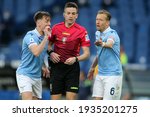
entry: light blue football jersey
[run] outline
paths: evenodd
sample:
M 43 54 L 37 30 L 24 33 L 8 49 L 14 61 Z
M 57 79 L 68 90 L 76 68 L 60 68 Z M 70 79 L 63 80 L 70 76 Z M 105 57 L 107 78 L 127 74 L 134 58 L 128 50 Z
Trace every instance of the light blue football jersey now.
M 22 45 L 22 49 L 21 62 L 16 72 L 18 74 L 26 75 L 27 76 L 31 78 L 41 78 L 41 71 L 44 61 L 44 56 L 46 55 L 46 51 L 48 47 L 48 42 L 46 45 L 44 49 L 41 54 L 37 57 L 33 55 L 34 54 L 30 51 L 29 47 L 33 44 L 35 44 L 39 45 L 43 39 L 44 37 L 43 35 L 42 37 L 36 29 L 33 30 L 28 32 L 27 33 L 24 38 L 23 41 Z
M 99 40 L 101 38 L 103 42 L 107 42 L 108 39 L 113 39 L 114 43 L 112 48 L 108 48 L 99 46 L 96 46 L 97 50 L 98 62 L 98 73 L 99 75 L 108 76 L 113 76 L 122 75 L 122 66 L 120 60 L 120 39 L 116 31 L 112 29 L 109 26 L 105 31 L 101 33 L 100 31 L 96 31 L 95 36 L 96 36 L 96 40 Z

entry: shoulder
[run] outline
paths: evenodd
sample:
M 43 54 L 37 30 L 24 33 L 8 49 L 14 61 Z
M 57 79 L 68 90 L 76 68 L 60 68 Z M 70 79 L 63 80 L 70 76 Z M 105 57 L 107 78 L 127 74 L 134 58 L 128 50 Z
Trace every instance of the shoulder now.
M 111 29 L 108 34 L 108 38 L 110 39 L 111 38 L 115 41 L 119 40 L 119 37 L 117 31 L 113 29 Z
M 86 31 L 85 27 L 84 27 L 77 23 L 75 23 L 74 26 L 75 27 L 80 30 L 82 31 Z
M 56 24 L 51 28 L 55 29 L 54 28 L 60 27 L 64 25 L 64 22 L 61 22 Z
M 25 42 L 30 42 L 28 41 L 33 42 L 35 41 L 37 37 L 33 30 L 32 31 L 28 31 L 25 36 L 24 39 Z
M 109 34 L 112 35 L 118 35 L 116 30 L 112 29 L 110 29 Z
M 28 31 L 25 36 L 26 37 L 34 37 L 35 35 L 34 31 L 32 30 L 33 31 Z
M 119 38 L 117 31 L 113 29 L 110 29 L 107 34 L 108 37 L 111 38 L 115 39 Z

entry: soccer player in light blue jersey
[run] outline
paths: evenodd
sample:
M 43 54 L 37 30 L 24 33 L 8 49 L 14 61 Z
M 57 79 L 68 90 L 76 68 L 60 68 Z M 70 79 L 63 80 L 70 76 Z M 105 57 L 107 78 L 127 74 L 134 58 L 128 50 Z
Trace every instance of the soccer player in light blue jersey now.
M 120 40 L 118 35 L 116 31 L 110 28 L 110 23 L 111 15 L 108 11 L 104 10 L 99 10 L 96 17 L 96 24 L 97 30 L 95 34 L 96 35 L 96 39 L 95 43 L 97 50 L 97 55 L 94 60 L 88 73 L 88 78 L 91 79 L 93 78 L 94 69 L 98 63 L 98 73 L 95 79 L 93 87 L 93 92 L 92 97 L 95 99 L 100 100 L 104 99 L 105 100 L 119 100 L 121 95 L 122 85 L 122 80 L 123 76 L 122 67 L 120 60 Z
M 48 12 L 42 11 L 37 11 L 34 16 L 34 20 L 36 24 L 36 28 L 34 30 L 30 31 L 28 31 L 23 40 L 21 62 L 16 72 L 16 75 L 17 83 L 22 99 L 25 100 L 40 99 L 42 94 L 42 86 L 41 75 L 42 69 L 43 71 L 43 75 L 47 75 L 49 74 L 49 70 L 44 65 L 44 57 L 46 54 L 47 49 L 48 45 L 48 38 L 51 33 L 50 24 L 50 15 Z

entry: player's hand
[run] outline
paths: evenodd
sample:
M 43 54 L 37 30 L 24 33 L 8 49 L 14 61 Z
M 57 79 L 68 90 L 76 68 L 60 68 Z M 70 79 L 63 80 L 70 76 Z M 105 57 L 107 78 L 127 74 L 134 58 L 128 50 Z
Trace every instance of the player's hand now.
M 43 77 L 48 78 L 50 78 L 50 72 L 48 68 L 46 67 L 42 67 L 43 73 Z
M 71 65 L 76 62 L 76 57 L 71 57 L 67 59 L 64 63 L 70 65 Z
M 53 63 L 58 63 L 60 60 L 60 55 L 54 52 L 53 52 L 50 54 L 50 58 Z
M 46 26 L 44 29 L 44 35 L 46 36 L 50 36 L 51 34 L 51 30 L 50 26 Z
M 102 46 L 103 43 L 101 38 L 93 43 L 97 46 Z
M 94 71 L 95 69 L 94 68 L 90 68 L 90 70 L 88 72 L 87 78 L 90 80 L 92 80 L 94 76 Z

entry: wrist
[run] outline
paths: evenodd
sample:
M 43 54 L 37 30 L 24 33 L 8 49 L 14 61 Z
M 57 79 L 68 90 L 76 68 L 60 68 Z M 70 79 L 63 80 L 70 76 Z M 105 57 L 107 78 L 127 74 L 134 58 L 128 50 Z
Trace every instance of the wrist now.
M 75 62 L 78 62 L 78 58 L 76 56 L 75 58 Z
M 53 52 L 55 51 L 51 50 L 47 50 L 47 54 L 49 55 Z

